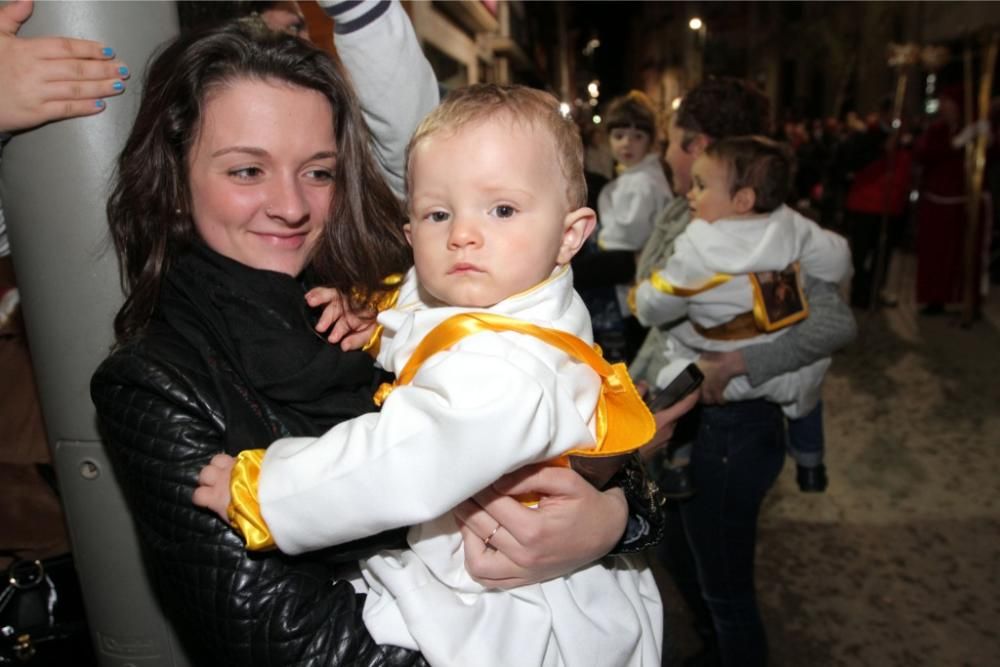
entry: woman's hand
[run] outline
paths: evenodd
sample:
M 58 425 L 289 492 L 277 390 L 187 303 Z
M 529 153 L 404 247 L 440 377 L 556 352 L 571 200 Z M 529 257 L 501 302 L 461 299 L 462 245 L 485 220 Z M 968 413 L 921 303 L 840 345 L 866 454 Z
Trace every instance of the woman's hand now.
M 746 373 L 747 371 L 742 353 L 738 350 L 724 352 L 703 352 L 696 363 L 705 377 L 701 386 L 701 401 L 707 404 L 720 404 L 724 402 L 723 394 L 726 386 L 732 378 Z
M 10 132 L 28 129 L 52 121 L 99 113 L 106 107 L 103 98 L 121 94 L 124 90 L 123 80 L 128 77 L 128 69 L 121 61 L 115 60 L 113 50 L 93 41 L 60 37 L 19 38 L 15 35 L 33 11 L 33 2 L 21 0 L 0 6 L 0 94 L 0 132 Z
M 376 327 L 376 312 L 370 311 L 355 313 L 350 310 L 349 300 L 343 297 L 339 290 L 333 288 L 317 287 L 308 291 L 305 296 L 306 300 L 310 307 L 316 308 L 325 305 L 324 310 L 314 328 L 318 332 L 322 333 L 328 330 L 327 341 L 334 344 L 339 342 L 341 348 L 345 351 L 362 348 L 369 342 Z
M 626 525 L 628 509 L 624 494 L 617 487 L 601 493 L 571 469 L 543 465 L 527 467 L 505 476 L 491 486 L 457 507 L 455 513 L 464 540 L 465 566 L 472 577 L 487 587 L 510 588 L 543 581 L 563 575 L 606 555 L 622 536 Z M 511 496 L 518 494 L 542 495 L 537 508 L 526 507 Z
M 701 397 L 700 393 L 696 390 L 667 408 L 653 414 L 656 430 L 652 439 L 642 448 L 657 448 L 667 443 L 673 434 L 679 419 L 696 405 Z
M 195 505 L 209 509 L 217 514 L 224 520 L 228 522 L 228 508 L 231 501 L 230 481 L 235 462 L 234 457 L 224 454 L 217 454 L 211 459 L 210 463 L 201 470 L 198 477 L 199 485 L 194 492 L 192 500 Z
M 674 432 L 679 418 L 696 406 L 701 397 L 697 390 L 663 410 L 653 414 L 657 429 L 649 443 L 642 447 L 638 455 L 645 461 L 650 461 L 655 453 L 668 443 Z

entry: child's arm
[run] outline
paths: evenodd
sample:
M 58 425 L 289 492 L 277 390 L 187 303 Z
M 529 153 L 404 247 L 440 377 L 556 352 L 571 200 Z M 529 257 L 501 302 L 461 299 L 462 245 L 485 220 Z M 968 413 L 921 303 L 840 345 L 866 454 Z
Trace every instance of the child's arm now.
M 231 475 L 235 462 L 234 458 L 226 454 L 216 454 L 211 460 L 200 472 L 198 476 L 198 486 L 194 492 L 192 500 L 195 505 L 211 510 L 228 522 L 228 509 L 231 499 L 230 485 Z
M 688 303 L 687 299 L 671 293 L 672 284 L 663 277 L 662 272 L 657 272 L 649 279 L 643 281 L 633 289 L 629 296 L 631 310 L 643 326 L 658 326 L 687 316 Z
M 345 298 L 336 288 L 316 287 L 306 293 L 305 298 L 308 304 L 314 308 L 326 304 L 322 313 L 314 328 L 320 334 L 329 331 L 325 336 L 329 342 L 335 344 L 339 342 L 341 348 L 345 351 L 364 348 L 369 344 L 377 327 L 375 309 L 369 309 L 356 312 L 350 309 L 349 299 Z
M 569 389 L 559 388 L 564 380 L 553 368 L 525 350 L 523 344 L 497 334 L 480 334 L 470 338 L 470 349 L 455 348 L 438 354 L 424 364 L 411 383 L 395 389 L 382 406 L 382 413 L 365 415 L 340 424 L 319 439 L 292 438 L 272 443 L 264 456 L 259 481 L 260 508 L 276 544 L 287 553 L 299 553 L 426 521 L 442 515 L 504 474 L 531 462 L 552 458 L 594 438 Z
M 663 267 L 644 279 L 629 295 L 630 308 L 644 326 L 660 326 L 687 316 L 691 297 L 729 280 L 729 276 L 714 273 L 700 260 L 701 254 L 695 247 L 687 229 L 674 239 L 675 251 L 667 259 Z

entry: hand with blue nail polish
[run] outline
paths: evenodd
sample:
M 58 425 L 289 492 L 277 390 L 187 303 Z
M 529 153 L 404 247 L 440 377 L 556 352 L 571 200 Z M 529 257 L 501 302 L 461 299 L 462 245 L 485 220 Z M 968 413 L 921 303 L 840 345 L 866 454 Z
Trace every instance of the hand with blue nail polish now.
M 17 36 L 20 27 L 33 14 L 32 0 L 14 0 L 0 7 L 0 91 L 0 132 L 22 131 L 53 121 L 99 113 L 106 108 L 105 98 L 120 94 L 126 89 L 122 79 L 128 79 L 128 68 L 116 58 L 114 49 L 94 41 L 59 37 L 22 38 Z

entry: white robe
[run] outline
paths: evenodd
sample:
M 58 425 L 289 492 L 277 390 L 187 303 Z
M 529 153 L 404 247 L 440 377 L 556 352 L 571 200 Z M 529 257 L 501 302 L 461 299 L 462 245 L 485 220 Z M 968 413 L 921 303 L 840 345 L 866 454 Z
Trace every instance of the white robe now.
M 657 289 L 648 278 L 638 285 L 635 301 L 637 318 L 645 325 L 658 325 L 686 316 L 688 321 L 672 329 L 664 351 L 667 357 L 694 359 L 703 351 L 727 351 L 773 339 L 784 334 L 788 329 L 739 340 L 723 341 L 710 339 L 698 334 L 691 323 L 707 328 L 722 324 L 753 308 L 754 298 L 749 273 L 781 270 L 798 260 L 801 271 L 825 281 L 839 283 L 847 278 L 851 270 L 851 256 L 846 242 L 841 236 L 826 230 L 786 206 L 781 206 L 769 215 L 745 219 L 724 219 L 711 223 L 696 218 L 676 239 L 674 253 L 658 273 L 661 279 L 677 286 L 693 288 L 703 284 L 716 273 L 734 276 L 728 282 L 688 297 L 667 294 Z M 763 398 L 779 403 L 787 416 L 794 418 L 806 415 L 819 399 L 822 380 L 831 360 L 826 358 L 797 370 L 777 376 L 757 386 L 751 386 L 746 375 L 734 377 L 726 387 L 724 398 L 729 401 Z
M 640 252 L 652 233 L 656 217 L 673 200 L 673 194 L 657 155 L 650 153 L 638 163 L 627 169 L 603 187 L 598 198 L 598 214 L 599 228 L 597 236 L 598 246 L 603 250 L 624 250 Z M 627 298 L 630 285 L 618 285 L 616 291 L 620 311 L 623 316 L 630 315 Z
M 377 642 L 419 649 L 433 665 L 659 665 L 663 617 L 657 587 L 643 558 L 613 556 L 552 581 L 506 591 L 485 589 L 465 572 L 462 541 L 450 509 L 508 472 L 594 442 L 593 419 L 601 381 L 593 370 L 533 336 L 482 331 L 427 359 L 410 383 L 396 388 L 386 400 L 381 411 L 342 423 L 318 439 L 296 438 L 274 442 L 264 456 L 259 485 L 260 510 L 282 552 L 298 553 L 409 525 L 409 550 L 382 551 L 360 563 L 369 590 L 364 610 L 365 622 Z M 506 300 L 487 311 L 570 332 L 592 343 L 589 314 L 572 287 L 572 273 L 560 268 L 542 285 Z M 379 315 L 384 328 L 378 361 L 387 369 L 398 374 L 428 331 L 449 317 L 470 309 L 423 305 L 412 269 L 402 287 L 398 306 Z
M 657 214 L 672 200 L 673 195 L 657 155 L 650 153 L 638 163 L 627 169 L 603 187 L 598 198 L 598 215 L 599 219 L 598 246 L 604 250 L 623 250 L 640 251 L 651 234 Z

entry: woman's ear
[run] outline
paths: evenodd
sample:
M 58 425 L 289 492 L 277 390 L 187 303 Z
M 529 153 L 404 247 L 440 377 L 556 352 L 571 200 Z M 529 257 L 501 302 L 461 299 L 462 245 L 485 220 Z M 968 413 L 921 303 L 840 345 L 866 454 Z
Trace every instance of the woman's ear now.
M 570 212 L 565 218 L 563 224 L 563 241 L 557 257 L 557 265 L 566 265 L 582 247 L 584 243 L 596 227 L 597 217 L 593 209 L 583 207 Z
M 685 151 L 695 157 L 702 155 L 711 142 L 710 137 L 704 133 L 698 132 L 690 142 Z
M 756 196 L 754 190 L 749 187 L 743 187 L 738 190 L 733 197 L 733 203 L 737 213 L 740 215 L 746 215 L 753 212 L 756 201 Z

